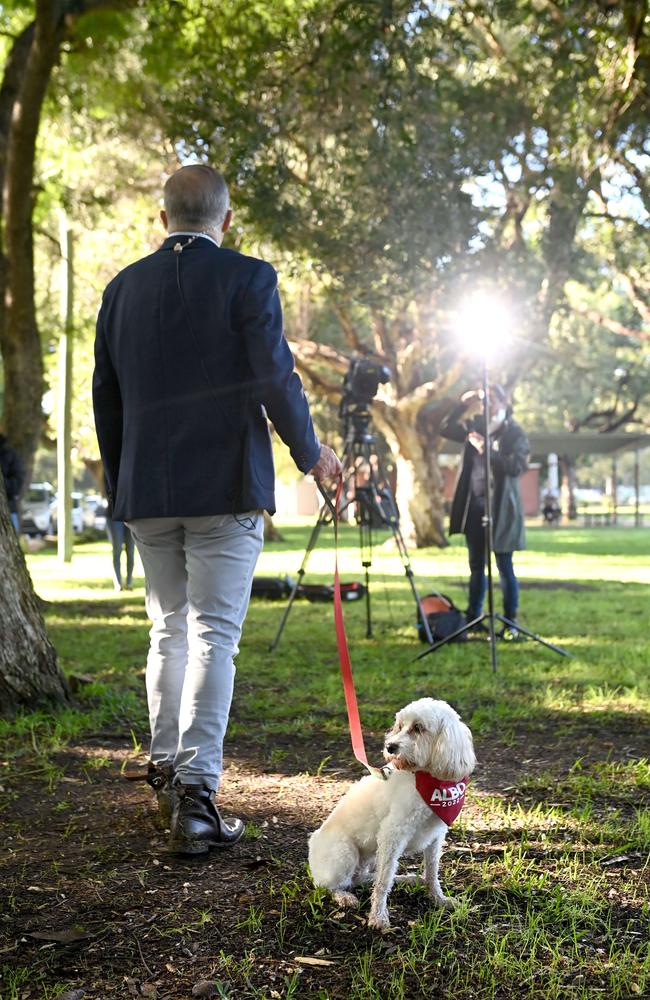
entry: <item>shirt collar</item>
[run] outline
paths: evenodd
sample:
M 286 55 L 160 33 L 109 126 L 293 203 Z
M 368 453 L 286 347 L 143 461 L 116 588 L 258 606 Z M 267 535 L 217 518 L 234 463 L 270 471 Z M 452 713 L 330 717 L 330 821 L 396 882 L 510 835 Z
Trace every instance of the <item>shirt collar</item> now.
M 206 239 L 218 247 L 220 246 L 215 239 L 203 231 L 198 232 L 196 231 L 188 232 L 190 231 L 176 231 L 168 233 L 167 239 L 174 237 L 185 236 L 192 237 L 201 237 Z

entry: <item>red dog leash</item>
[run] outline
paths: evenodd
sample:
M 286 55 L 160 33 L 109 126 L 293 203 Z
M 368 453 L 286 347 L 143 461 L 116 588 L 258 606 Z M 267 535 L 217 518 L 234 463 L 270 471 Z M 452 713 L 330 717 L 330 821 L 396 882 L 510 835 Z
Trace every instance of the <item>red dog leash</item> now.
M 343 484 L 341 476 L 337 487 L 334 505 L 335 557 L 334 592 L 334 613 L 339 662 L 345 697 L 352 746 L 355 757 L 373 775 L 385 780 L 388 776 L 383 769 L 368 764 L 360 720 L 342 609 L 341 589 L 338 564 L 338 533 L 340 513 L 340 500 Z M 332 510 L 332 505 L 322 489 L 321 490 Z

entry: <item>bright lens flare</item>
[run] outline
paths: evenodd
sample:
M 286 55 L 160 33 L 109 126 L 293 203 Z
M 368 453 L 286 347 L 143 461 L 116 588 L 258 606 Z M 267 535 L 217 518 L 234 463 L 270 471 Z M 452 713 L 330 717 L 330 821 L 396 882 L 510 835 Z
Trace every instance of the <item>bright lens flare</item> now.
M 469 352 L 486 357 L 493 357 L 507 342 L 511 334 L 512 316 L 506 304 L 494 295 L 487 293 L 476 293 L 465 301 L 456 314 L 455 325 L 458 338 Z

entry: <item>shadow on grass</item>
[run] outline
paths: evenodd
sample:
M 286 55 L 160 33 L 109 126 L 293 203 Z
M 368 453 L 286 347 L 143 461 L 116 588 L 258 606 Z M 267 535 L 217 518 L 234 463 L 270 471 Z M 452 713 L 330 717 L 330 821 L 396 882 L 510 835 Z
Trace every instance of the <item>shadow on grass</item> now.
M 529 775 L 548 770 L 565 774 L 579 759 L 586 762 L 636 759 L 648 754 L 647 732 L 650 726 L 650 714 L 643 710 L 617 710 L 576 712 L 543 711 L 528 719 L 520 718 L 505 730 L 496 723 L 474 732 L 478 763 L 474 780 L 482 790 L 496 793 L 516 785 Z M 283 732 L 279 730 L 260 731 L 237 712 L 233 720 L 232 733 L 226 740 L 226 754 L 233 761 L 264 772 L 291 775 L 303 773 L 356 780 L 367 773 L 353 757 L 344 709 L 330 713 L 313 711 L 309 731 Z M 383 729 L 364 728 L 368 758 L 373 764 L 382 765 Z M 392 714 L 386 713 L 385 728 L 391 726 L 393 713 L 403 706 L 396 703 Z M 322 726 L 324 715 L 331 725 Z

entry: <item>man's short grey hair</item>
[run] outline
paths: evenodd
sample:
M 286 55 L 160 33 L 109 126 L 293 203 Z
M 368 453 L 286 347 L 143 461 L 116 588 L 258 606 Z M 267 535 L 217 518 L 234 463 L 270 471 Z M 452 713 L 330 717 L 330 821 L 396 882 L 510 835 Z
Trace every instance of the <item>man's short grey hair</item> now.
M 170 231 L 220 229 L 230 205 L 228 189 L 225 180 L 221 174 L 210 166 L 196 164 L 182 167 L 169 178 L 164 187 L 164 203 Z

